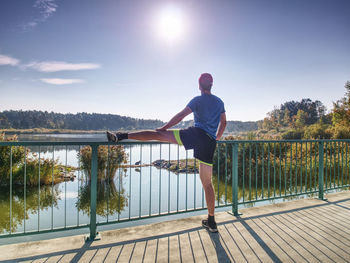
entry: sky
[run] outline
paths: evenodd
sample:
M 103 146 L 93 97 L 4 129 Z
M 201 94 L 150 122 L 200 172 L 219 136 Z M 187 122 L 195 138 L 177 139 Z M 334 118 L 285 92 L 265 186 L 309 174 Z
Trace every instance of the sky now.
M 345 94 L 344 84 L 350 77 L 350 0 L 173 0 L 134 0 L 130 1 L 104 0 L 0 0 L 0 110 L 39 110 L 66 113 L 88 112 L 116 114 L 138 118 L 167 120 L 185 107 L 192 97 L 200 95 L 198 87 L 198 76 L 206 71 L 213 75 L 214 81 L 212 92 L 224 101 L 228 120 L 254 121 L 263 119 L 269 111 L 287 101 L 308 98 L 322 101 L 330 111 L 334 102 Z

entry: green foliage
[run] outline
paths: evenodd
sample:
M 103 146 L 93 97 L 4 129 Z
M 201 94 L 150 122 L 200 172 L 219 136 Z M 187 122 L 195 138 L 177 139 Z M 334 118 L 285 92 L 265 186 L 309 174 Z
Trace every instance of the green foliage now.
M 320 123 L 316 123 L 314 124 L 309 126 L 305 128 L 304 133 L 303 139 L 329 139 L 332 137 L 332 133 L 330 129 L 330 125 Z
M 118 115 L 106 114 L 99 114 L 95 113 L 91 114 L 86 113 L 68 114 L 63 114 L 44 111 L 5 111 L 0 113 L 0 129 L 11 129 L 9 128 L 25 130 L 23 129 L 31 130 L 34 132 L 48 132 L 44 129 L 59 130 L 124 130 L 154 129 L 164 125 L 165 123 L 159 120 L 149 120 L 132 118 Z M 226 132 L 237 132 L 255 130 L 258 128 L 257 122 L 227 121 Z M 182 122 L 175 126 L 177 128 L 186 128 L 193 125 L 193 120 Z
M 283 127 L 290 127 L 299 128 L 316 123 L 321 118 L 325 115 L 326 108 L 319 100 L 313 101 L 310 99 L 303 99 L 299 102 L 291 101 L 286 102 L 279 107 L 281 108 L 275 108 L 267 114 L 267 117 L 263 121 L 260 128 L 269 130 L 278 128 Z
M 333 116 L 332 121 L 335 126 L 340 126 L 349 127 L 350 125 L 350 83 L 348 80 L 345 85 L 346 92 L 344 97 L 337 101 L 338 102 L 333 103 L 333 112 L 332 110 Z
M 40 158 L 39 160 L 38 156 L 30 151 L 30 149 L 22 146 L 0 146 L 0 186 L 8 185 L 10 182 L 10 177 L 12 172 L 12 184 L 16 186 L 22 186 L 26 181 L 26 185 L 32 186 L 40 184 L 42 185 L 46 184 L 57 183 L 63 180 L 59 177 L 58 164 L 58 160 Z M 0 141 L 17 141 L 17 137 L 16 135 L 8 137 L 2 132 L 0 135 Z M 40 183 L 39 180 L 39 166 L 40 168 Z M 25 174 L 25 180 L 23 179 Z
M 332 128 L 331 130 L 333 135 L 332 136 L 333 139 L 350 139 L 350 127 L 346 127 L 341 125 L 337 125 L 333 127 Z
M 304 135 L 304 131 L 302 130 L 298 130 L 292 129 L 294 130 L 290 130 L 286 132 L 281 135 L 282 139 L 286 140 L 293 139 L 302 139 Z
M 300 129 L 304 127 L 306 125 L 307 119 L 307 113 L 304 111 L 299 109 L 296 116 L 295 117 L 295 124 L 296 128 Z
M 115 145 L 111 146 L 98 146 L 98 180 L 109 180 L 113 178 L 117 169 L 122 163 L 126 161 L 128 157 L 122 145 Z M 89 180 L 91 179 L 91 165 L 92 151 L 90 146 L 85 146 L 87 147 L 82 148 L 79 154 L 78 153 L 78 158 L 81 164 L 81 167 L 88 176 Z

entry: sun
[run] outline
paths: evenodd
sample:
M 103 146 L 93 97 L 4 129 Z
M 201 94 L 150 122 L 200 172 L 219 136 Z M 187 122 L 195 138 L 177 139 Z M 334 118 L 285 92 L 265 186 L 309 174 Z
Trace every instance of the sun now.
M 170 44 L 178 42 L 184 38 L 186 31 L 186 23 L 183 11 L 179 8 L 174 6 L 167 6 L 160 10 L 156 18 L 155 25 L 156 29 L 156 33 L 160 39 Z

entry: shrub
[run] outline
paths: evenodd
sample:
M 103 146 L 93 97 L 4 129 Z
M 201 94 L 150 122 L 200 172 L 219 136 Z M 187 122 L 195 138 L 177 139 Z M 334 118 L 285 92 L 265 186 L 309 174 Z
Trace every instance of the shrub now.
M 121 163 L 126 162 L 128 156 L 125 151 L 123 146 L 119 145 L 109 146 L 98 146 L 98 180 L 105 179 L 112 179 L 114 176 L 117 169 Z M 78 158 L 81 163 L 81 168 L 85 171 L 90 181 L 91 177 L 91 159 L 92 154 L 90 145 L 81 149 L 80 154 L 78 154 Z
M 332 133 L 329 129 L 329 125 L 320 123 L 316 123 L 305 128 L 305 130 L 303 138 L 306 139 L 329 139 L 332 137 Z
M 290 130 L 282 134 L 282 139 L 286 140 L 291 139 L 302 139 L 304 134 L 304 131 L 302 130 Z

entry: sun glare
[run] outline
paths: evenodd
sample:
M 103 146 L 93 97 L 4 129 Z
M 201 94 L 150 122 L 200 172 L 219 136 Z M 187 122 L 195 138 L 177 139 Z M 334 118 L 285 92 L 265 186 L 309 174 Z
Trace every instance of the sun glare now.
M 172 43 L 180 41 L 184 37 L 185 33 L 186 26 L 185 19 L 183 13 L 179 8 L 172 6 L 168 6 L 159 11 L 156 21 L 156 32 L 159 38 L 171 44 Z

